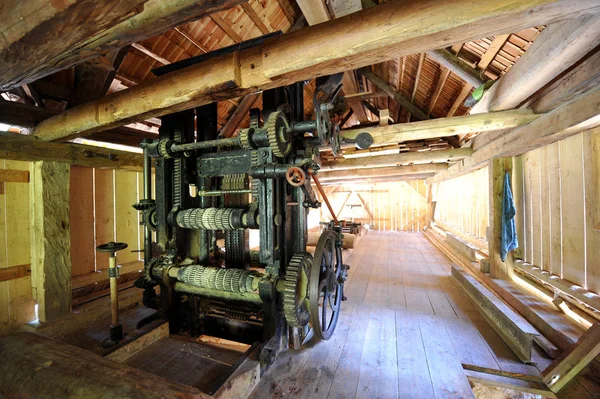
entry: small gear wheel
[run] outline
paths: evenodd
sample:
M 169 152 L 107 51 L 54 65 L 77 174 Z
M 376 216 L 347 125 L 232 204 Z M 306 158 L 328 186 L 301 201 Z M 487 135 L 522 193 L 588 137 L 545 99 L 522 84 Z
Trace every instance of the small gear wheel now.
M 238 134 L 240 146 L 244 149 L 251 150 L 255 149 L 251 140 L 251 137 L 254 132 L 254 128 L 249 128 L 247 129 L 240 129 Z
M 143 199 L 140 202 L 132 205 L 133 208 L 139 211 L 142 211 L 151 209 L 155 209 L 155 200 Z
M 289 154 L 292 147 L 289 124 L 288 123 L 284 113 L 280 111 L 277 111 L 270 114 L 266 123 L 265 126 L 269 143 L 274 155 L 279 158 L 283 158 Z
M 305 326 L 308 322 L 310 317 L 308 307 L 308 296 L 309 278 L 311 274 L 312 262 L 312 256 L 308 253 L 298 253 L 293 256 L 286 270 L 285 287 L 283 292 L 284 314 L 287 321 L 290 326 L 299 328 Z

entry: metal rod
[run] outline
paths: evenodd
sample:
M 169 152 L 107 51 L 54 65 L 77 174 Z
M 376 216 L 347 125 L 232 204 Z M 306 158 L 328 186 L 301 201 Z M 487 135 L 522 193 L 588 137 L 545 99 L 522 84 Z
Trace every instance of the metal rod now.
M 111 307 L 111 311 L 112 325 L 117 325 L 119 322 L 119 313 L 118 294 L 118 290 L 116 272 L 116 257 L 114 253 L 112 253 L 109 258 L 109 270 L 111 271 L 109 281 L 110 285 Z
M 205 149 L 221 146 L 240 146 L 239 139 L 238 137 L 232 137 L 234 138 L 217 139 L 184 144 L 173 144 L 171 147 L 171 151 L 176 152 L 192 151 L 196 150 Z
M 234 189 L 230 190 L 225 190 L 203 191 L 198 191 L 197 196 L 201 197 L 212 196 L 219 196 L 227 194 L 247 194 L 252 193 L 252 189 Z
M 143 152 L 144 159 L 143 168 L 143 184 L 144 200 L 152 200 L 151 159 L 147 147 L 144 147 Z M 152 234 L 149 226 L 145 224 L 144 229 L 144 264 L 147 265 L 150 261 L 152 257 Z
M 317 187 L 318 191 L 319 191 L 331 214 L 335 223 L 336 224 L 340 223 L 339 222 L 333 209 L 326 195 L 316 174 L 312 173 L 311 174 L 311 175 Z

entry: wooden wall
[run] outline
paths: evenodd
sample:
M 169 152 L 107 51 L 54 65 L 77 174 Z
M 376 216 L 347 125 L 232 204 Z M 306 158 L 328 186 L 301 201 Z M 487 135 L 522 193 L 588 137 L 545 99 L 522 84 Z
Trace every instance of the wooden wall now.
M 0 182 L 0 268 L 7 268 L 20 265 L 28 265 L 30 261 L 30 228 L 29 205 L 29 183 L 22 183 Z M 6 334 L 22 325 L 35 319 L 35 305 L 31 291 L 31 278 L 28 276 L 6 281 L 0 281 L 0 336 Z M 29 162 L 0 160 L 0 169 L 21 170 L 29 171 Z
M 117 254 L 119 264 L 127 263 L 141 259 L 141 252 L 131 252 L 141 249 L 143 244 L 143 231 L 141 227 L 138 212 L 131 206 L 137 202 L 142 191 L 142 174 L 137 172 L 105 170 L 74 166 L 71 169 L 71 239 L 72 275 L 77 276 L 93 272 L 107 267 L 108 258 L 106 254 L 95 251 L 96 246 L 112 241 L 118 241 L 128 243 L 128 248 Z
M 442 182 L 438 185 L 437 192 L 434 200 L 437 200 L 434 219 L 461 231 L 469 234 L 481 240 L 487 241 L 486 232 L 488 226 L 489 194 L 489 175 L 488 168 L 485 167 L 471 173 L 449 180 Z
M 333 208 L 340 219 L 358 221 L 370 225 L 370 229 L 385 231 L 418 231 L 424 228 L 426 207 L 426 186 L 423 180 L 389 182 L 357 186 L 349 185 L 326 189 L 333 192 L 328 195 Z M 331 217 L 324 203 L 321 208 L 322 221 L 330 221 Z
M 521 233 L 520 241 L 522 257 L 526 261 L 596 293 L 600 293 L 600 128 L 596 128 L 522 155 L 522 178 L 522 214 L 518 219 L 518 228 Z

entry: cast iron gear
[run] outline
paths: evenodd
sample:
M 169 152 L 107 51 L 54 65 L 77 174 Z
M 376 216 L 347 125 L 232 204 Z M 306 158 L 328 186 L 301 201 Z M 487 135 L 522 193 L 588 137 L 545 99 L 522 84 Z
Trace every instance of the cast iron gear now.
M 280 111 L 277 111 L 270 114 L 266 123 L 265 126 L 269 143 L 274 155 L 279 158 L 283 158 L 289 154 L 292 147 L 290 131 L 290 128 L 284 113 Z
M 251 150 L 255 149 L 252 140 L 251 142 L 251 137 L 254 132 L 254 128 L 243 128 L 245 129 L 240 129 L 238 134 L 239 142 L 240 146 L 244 149 Z
M 285 318 L 290 326 L 299 328 L 305 326 L 308 322 L 310 317 L 308 307 L 308 288 L 312 265 L 312 256 L 308 253 L 297 253 L 291 259 L 289 264 L 286 269 L 285 286 L 283 293 L 284 310 Z

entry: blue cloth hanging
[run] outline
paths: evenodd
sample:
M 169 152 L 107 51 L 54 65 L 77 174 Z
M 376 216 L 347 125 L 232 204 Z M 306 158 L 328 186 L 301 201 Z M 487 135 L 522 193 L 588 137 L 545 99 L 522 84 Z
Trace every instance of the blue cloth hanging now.
M 509 252 L 517 248 L 518 248 L 518 240 L 515 221 L 514 217 L 516 213 L 516 208 L 514 202 L 510 184 L 510 178 L 509 173 L 505 173 L 503 192 L 502 213 L 502 229 L 501 240 L 500 255 L 503 262 L 505 261 Z

